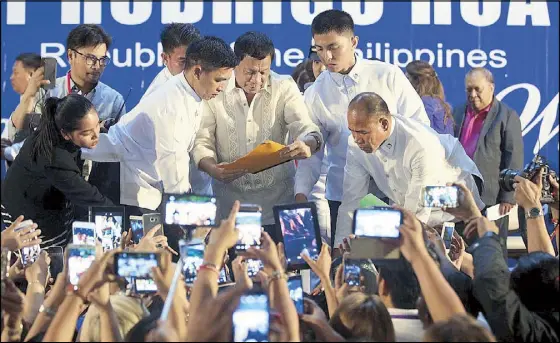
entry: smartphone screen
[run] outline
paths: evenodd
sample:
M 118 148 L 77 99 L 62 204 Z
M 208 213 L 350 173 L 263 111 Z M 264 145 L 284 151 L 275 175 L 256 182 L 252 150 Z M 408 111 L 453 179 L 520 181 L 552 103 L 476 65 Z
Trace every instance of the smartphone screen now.
M 132 237 L 131 239 L 134 244 L 138 244 L 144 235 L 143 226 L 143 221 L 142 217 L 136 216 L 130 216 L 129 219 L 132 233 Z
M 298 314 L 303 314 L 303 294 L 302 275 L 296 275 L 288 278 L 288 285 L 290 297 L 294 303 Z
M 236 217 L 236 227 L 239 232 L 238 240 L 235 246 L 236 251 L 246 251 L 250 247 L 260 247 L 262 226 L 261 220 L 262 216 L 260 209 L 255 211 L 243 211 L 243 207 L 238 213 Z
M 220 271 L 220 273 L 218 279 L 218 284 L 221 285 L 228 283 L 230 281 L 225 268 L 222 268 Z
M 269 328 L 270 324 L 269 307 L 269 302 L 268 297 L 265 293 L 256 291 L 241 296 L 238 307 L 234 312 L 232 317 L 233 329 L 233 342 L 267 342 L 269 339 Z
M 74 285 L 74 289 L 78 289 L 77 288 L 78 283 L 81 276 L 91 265 L 95 259 L 95 246 L 81 245 L 69 245 L 67 249 L 68 249 L 68 269 L 70 284 Z
M 30 247 L 25 247 L 20 250 L 21 260 L 22 265 L 25 267 L 30 265 L 34 263 L 39 258 L 40 252 L 40 247 L 39 245 L 35 245 Z
M 314 259 L 317 259 L 319 251 L 317 242 L 320 236 L 317 235 L 318 228 L 316 226 L 318 224 L 315 211 L 310 207 L 301 207 L 299 208 L 287 208 L 278 210 L 278 217 L 283 237 L 286 256 L 288 266 L 292 269 L 299 269 L 306 268 L 307 265 L 301 256 L 302 253 L 307 255 Z
M 261 260 L 248 259 L 246 260 L 248 276 L 251 277 L 255 277 L 258 273 L 260 271 L 264 268 L 263 264 Z
M 115 274 L 125 278 L 136 278 L 151 279 L 151 269 L 158 266 L 158 254 L 154 253 L 146 253 L 136 252 L 134 253 L 126 252 L 115 254 Z
M 402 215 L 401 211 L 387 207 L 375 207 L 367 209 L 356 209 L 354 216 L 353 231 L 356 236 L 364 237 L 396 239 L 400 237 L 400 233 L 399 228 L 402 223 Z
M 73 239 L 73 244 L 96 245 L 96 228 L 95 223 L 77 221 L 72 223 Z
M 96 208 L 92 208 L 92 212 L 93 220 L 89 220 L 94 222 L 96 226 L 96 231 L 98 239 L 100 239 L 104 251 L 111 250 L 120 247 L 122 231 L 124 224 L 124 208 L 108 208 L 98 207 Z
M 183 261 L 183 274 L 186 284 L 190 285 L 193 284 L 196 279 L 198 269 L 202 265 L 204 256 L 204 247 L 203 243 L 188 244 L 184 241 L 180 241 L 179 244 L 180 250 L 180 254 Z
M 344 281 L 350 286 L 360 286 L 360 281 L 361 271 L 360 260 L 346 259 L 344 261 Z
M 451 247 L 452 240 L 455 226 L 455 223 L 449 222 L 444 222 L 442 229 L 442 239 L 444 243 L 446 251 L 447 249 L 448 251 Z
M 439 208 L 443 207 L 454 208 L 458 207 L 458 188 L 455 186 L 426 186 L 425 189 L 424 202 L 424 206 L 427 207 Z
M 165 224 L 172 225 L 181 225 L 194 227 L 203 226 L 215 226 L 216 212 L 217 211 L 216 198 L 211 196 L 204 196 L 189 194 L 183 195 L 168 195 L 165 205 Z
M 154 293 L 158 291 L 157 286 L 154 280 L 150 278 L 151 279 L 134 279 L 134 289 L 136 293 L 141 294 L 150 293 Z

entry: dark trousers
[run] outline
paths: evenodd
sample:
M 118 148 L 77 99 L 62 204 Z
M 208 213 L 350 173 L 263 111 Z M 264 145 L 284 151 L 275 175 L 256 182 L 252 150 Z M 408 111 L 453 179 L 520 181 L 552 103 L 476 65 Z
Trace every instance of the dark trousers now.
M 340 201 L 336 201 L 328 200 L 329 207 L 330 213 L 330 217 L 331 239 L 331 248 L 335 248 L 334 243 L 335 245 L 336 231 L 336 227 L 339 209 L 341 203 Z

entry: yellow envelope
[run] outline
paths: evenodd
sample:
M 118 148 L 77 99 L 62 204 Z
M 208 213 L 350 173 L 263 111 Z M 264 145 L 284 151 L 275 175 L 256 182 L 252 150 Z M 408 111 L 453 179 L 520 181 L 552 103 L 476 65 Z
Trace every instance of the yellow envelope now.
M 280 158 L 280 151 L 286 146 L 273 141 L 267 140 L 256 147 L 256 148 L 246 155 L 229 164 L 225 165 L 224 168 L 229 170 L 234 169 L 247 169 L 251 173 L 255 174 L 268 169 L 289 161 L 286 161 Z

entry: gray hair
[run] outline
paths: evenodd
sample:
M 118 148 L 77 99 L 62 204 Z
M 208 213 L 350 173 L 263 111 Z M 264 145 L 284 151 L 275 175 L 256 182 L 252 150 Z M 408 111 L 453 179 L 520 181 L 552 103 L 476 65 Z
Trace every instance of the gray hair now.
M 373 92 L 364 92 L 359 94 L 353 98 L 349 105 L 349 109 L 351 109 L 360 106 L 364 110 L 365 114 L 369 116 L 380 115 L 390 115 L 390 110 L 389 112 L 388 106 L 381 96 Z
M 474 74 L 477 73 L 481 73 L 489 83 L 494 84 L 494 79 L 493 75 L 488 69 L 481 67 L 477 67 L 472 69 L 466 74 L 465 81 Z

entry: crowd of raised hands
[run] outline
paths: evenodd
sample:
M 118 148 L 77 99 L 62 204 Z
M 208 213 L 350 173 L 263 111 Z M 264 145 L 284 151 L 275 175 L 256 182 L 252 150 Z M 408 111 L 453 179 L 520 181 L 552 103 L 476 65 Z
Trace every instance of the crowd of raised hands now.
M 304 297 L 303 313 L 299 313 L 290 295 L 283 244 L 275 245 L 268 234 L 263 231 L 260 249 L 250 248 L 231 262 L 235 283 L 221 290 L 217 280 L 224 261 L 224 256 L 235 244 L 238 238 L 235 222 L 240 203 L 235 203 L 228 218 L 209 233 L 204 252 L 204 261 L 193 284 L 188 287 L 181 278 L 171 292 L 177 264 L 172 262 L 174 251 L 169 248 L 165 236 L 154 236 L 157 226 L 136 245 L 131 245 L 127 232 L 123 236 L 121 248 L 105 252 L 98 245 L 95 261 L 80 277 L 77 287 L 70 286 L 67 263 L 58 275 L 49 275 L 50 257 L 43 250 L 36 262 L 24 268 L 19 260 L 12 264 L 2 278 L 2 341 L 87 341 L 108 342 L 131 341 L 161 342 L 178 341 L 233 341 L 232 319 L 242 297 L 253 289 L 263 290 L 268 298 L 270 318 L 268 337 L 269 341 L 400 341 L 412 336 L 425 341 L 558 341 L 558 261 L 543 219 L 528 222 L 528 255 L 521 258 L 517 267 L 511 273 L 503 258 L 500 242 L 486 233 L 499 231 L 496 225 L 481 214 L 467 188 L 459 184 L 460 207 L 446 210 L 466 223 L 463 236 L 477 235 L 479 239 L 468 250 L 462 237 L 455 232 L 448 254 L 441 239 L 440 228 L 430 228 L 420 222 L 413 213 L 398 207 L 403 213 L 399 244 L 401 259 L 371 266 L 374 278 L 360 277 L 359 285 L 347 285 L 344 276 L 344 263 L 352 251 L 353 235 L 338 247 L 344 256 L 333 261 L 330 247 L 324 243 L 316 261 L 305 255 L 301 256 L 320 280 L 320 285 Z M 115 275 L 114 255 L 122 251 L 155 252 L 160 256 L 158 266 L 152 269 L 152 276 L 158 292 L 147 295 L 134 295 L 126 291 L 126 282 Z M 2 233 L 2 250 L 14 252 L 40 243 L 40 231 L 35 225 L 19 230 L 14 229 L 23 221 L 21 217 Z M 520 178 L 516 186 L 516 201 L 522 207 L 540 206 L 540 182 L 534 183 Z M 422 323 L 421 327 L 401 325 L 396 310 L 418 310 L 417 320 Z M 246 259 L 260 260 L 264 268 L 252 279 L 247 272 Z M 168 315 L 160 316 L 166 303 L 170 304 Z M 557 203 L 551 206 L 557 211 Z

